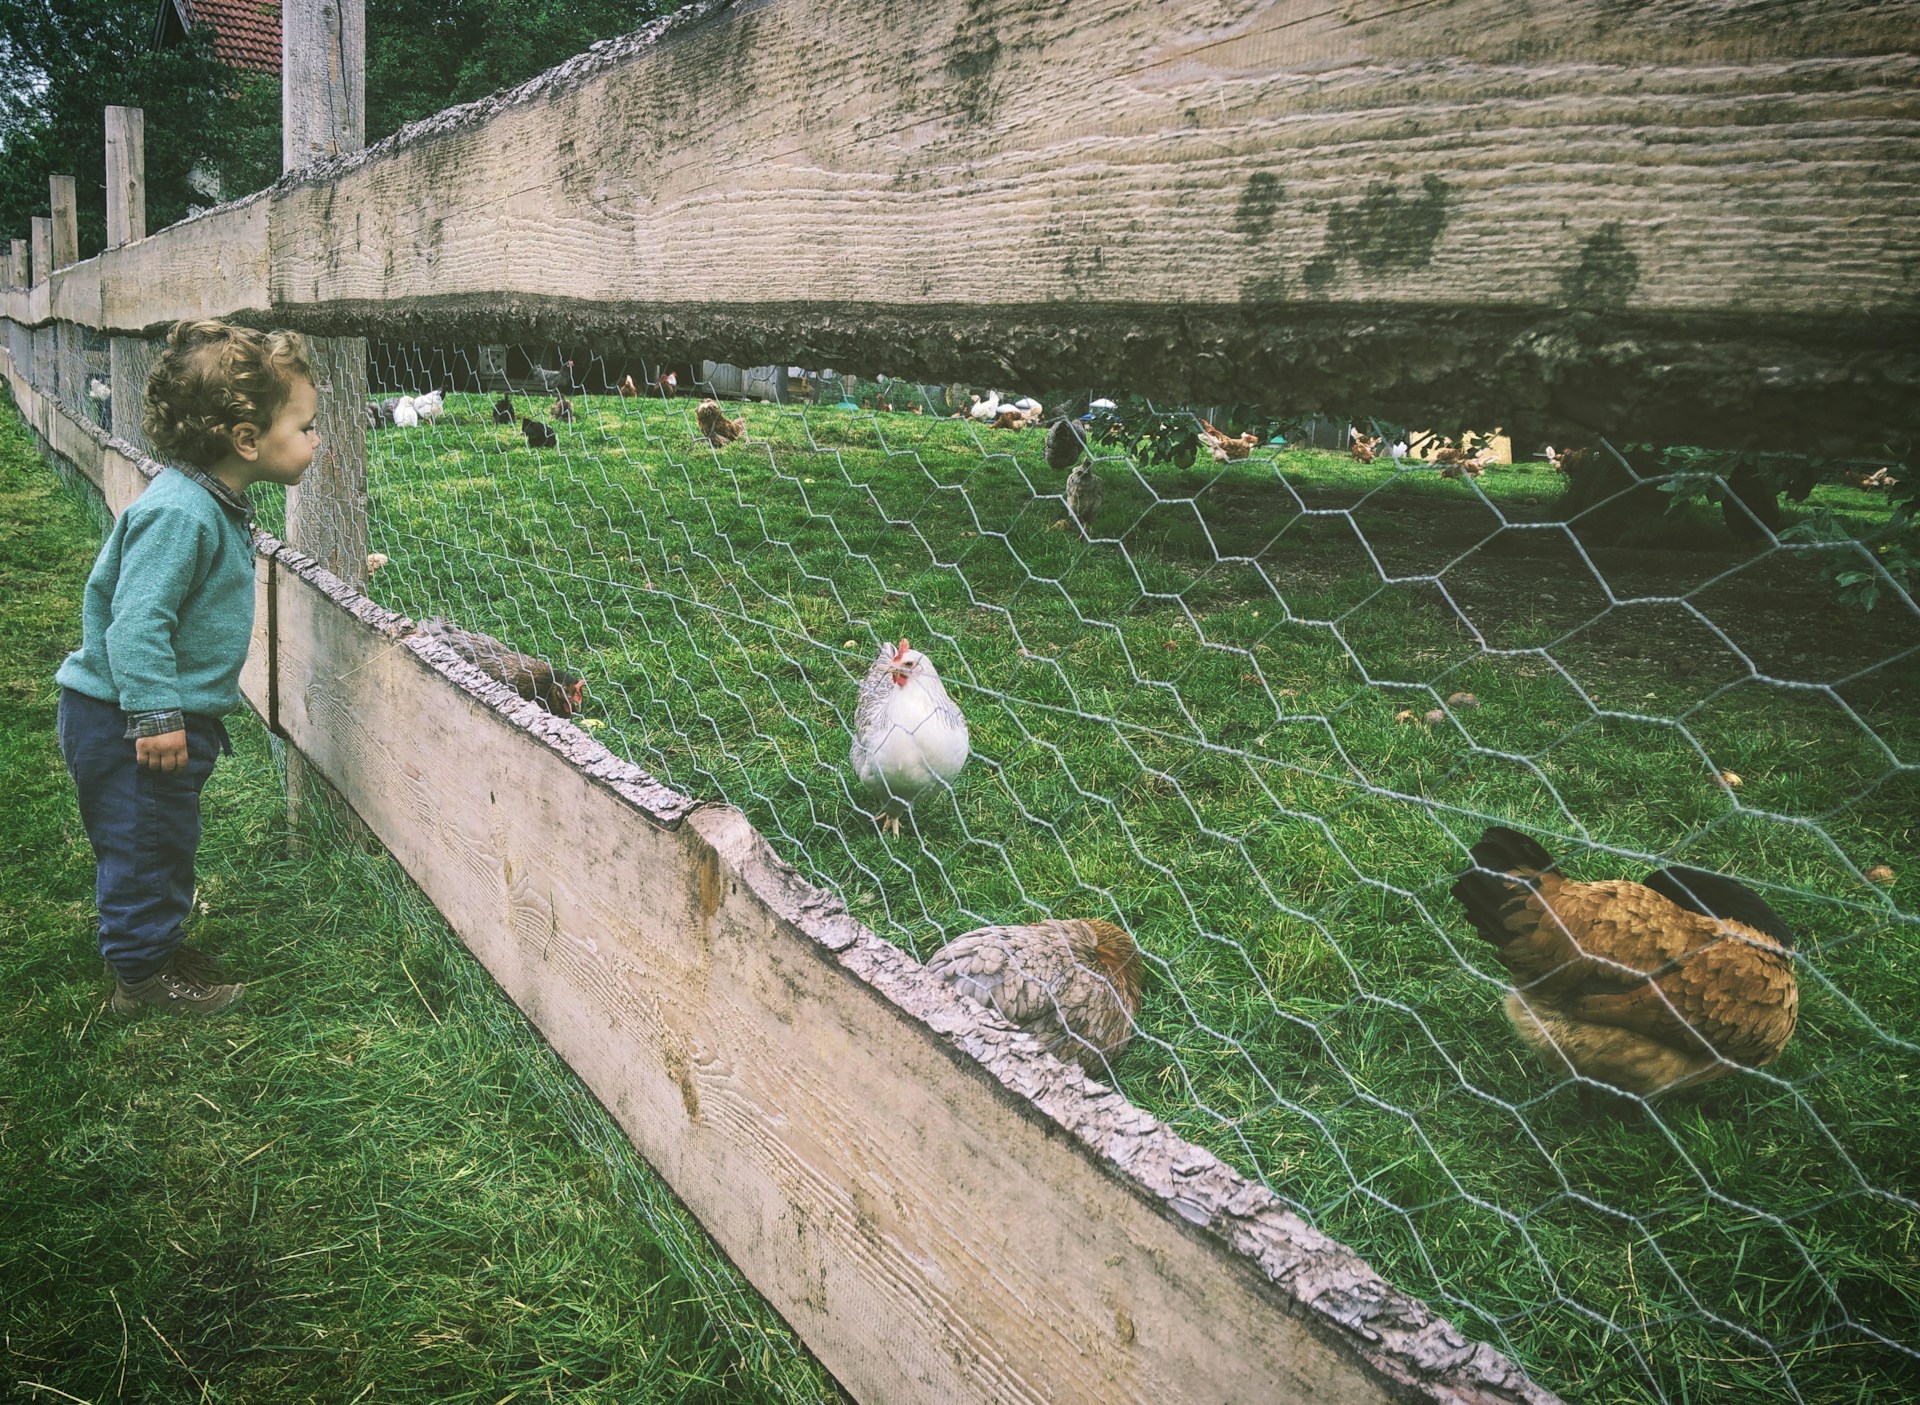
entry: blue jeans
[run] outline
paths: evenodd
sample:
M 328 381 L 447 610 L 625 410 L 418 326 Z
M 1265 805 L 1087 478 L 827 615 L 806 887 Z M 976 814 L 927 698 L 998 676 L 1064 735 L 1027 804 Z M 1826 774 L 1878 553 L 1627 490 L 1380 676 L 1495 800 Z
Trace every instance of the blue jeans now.
M 216 716 L 186 715 L 189 761 L 185 770 L 168 775 L 137 764 L 134 740 L 126 736 L 127 716 L 118 706 L 63 688 L 58 705 L 58 737 L 61 753 L 78 791 L 80 813 L 97 861 L 96 897 L 100 954 L 125 981 L 140 981 L 163 967 L 182 940 L 182 924 L 191 910 L 195 888 L 194 861 L 201 832 L 200 795 L 219 755 L 232 749 L 223 724 Z

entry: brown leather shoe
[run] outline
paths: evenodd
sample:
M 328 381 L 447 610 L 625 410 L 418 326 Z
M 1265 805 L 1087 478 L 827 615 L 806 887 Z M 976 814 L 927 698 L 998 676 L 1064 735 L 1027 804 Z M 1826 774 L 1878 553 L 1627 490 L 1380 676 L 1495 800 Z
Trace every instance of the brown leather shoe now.
M 162 1009 L 169 1013 L 202 1016 L 214 1015 L 226 1011 L 240 999 L 245 987 L 240 983 L 219 983 L 211 980 L 201 963 L 183 960 L 177 951 L 164 968 L 143 980 L 129 982 L 117 975 L 110 1004 L 114 1014 L 133 1015 L 148 1007 Z

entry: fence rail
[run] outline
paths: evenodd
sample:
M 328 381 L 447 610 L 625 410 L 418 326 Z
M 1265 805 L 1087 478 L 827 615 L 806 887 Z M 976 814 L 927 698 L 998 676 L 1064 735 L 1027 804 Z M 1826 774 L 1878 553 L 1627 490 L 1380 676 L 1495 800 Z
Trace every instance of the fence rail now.
M 1760 8 L 1727 0 L 1637 6 L 1628 27 L 1601 1 L 1522 7 L 1498 0 L 1361 14 L 1284 4 L 1226 7 L 1204 0 L 1145 8 L 1120 0 L 998 16 L 953 3 L 873 14 L 868 6 L 707 0 L 501 95 L 417 123 L 367 151 L 306 168 L 269 191 L 61 272 L 50 306 L 29 293 L 8 315 L 34 325 L 56 316 L 135 334 L 189 314 L 245 317 L 349 336 L 379 318 L 398 336 L 629 344 L 674 361 L 801 362 L 942 381 L 1113 384 L 1190 401 L 1296 399 L 1420 422 L 1504 423 L 1529 443 L 1599 433 L 1685 443 L 1873 453 L 1920 428 L 1913 397 L 1920 296 L 1908 273 L 1920 220 L 1920 69 L 1904 7 L 1895 3 Z

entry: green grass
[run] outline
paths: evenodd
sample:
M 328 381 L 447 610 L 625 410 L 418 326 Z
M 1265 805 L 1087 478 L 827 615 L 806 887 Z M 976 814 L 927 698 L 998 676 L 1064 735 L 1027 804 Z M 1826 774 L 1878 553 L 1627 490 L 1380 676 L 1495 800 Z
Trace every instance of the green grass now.
M 208 790 L 196 939 L 250 981 L 246 1014 L 201 1024 L 110 1016 L 92 932 L 92 862 L 53 739 L 54 670 L 77 630 L 80 588 L 100 538 L 97 501 L 44 468 L 10 406 L 0 402 L 0 766 L 8 802 L 0 885 L 0 970 L 8 1027 L 0 1064 L 0 1395 L 18 1400 L 280 1402 L 770 1402 L 838 1399 L 830 1379 L 731 1268 L 389 860 L 324 831 L 306 858 L 287 855 L 284 794 L 265 732 L 248 716 Z
M 1551 525 L 1559 480 L 1539 464 L 1494 471 L 1474 485 L 1293 450 L 1185 471 L 1104 464 L 1108 504 L 1093 541 L 1058 528 L 1062 475 L 1045 469 L 1039 435 L 906 415 L 747 406 L 753 441 L 716 453 L 692 435 L 692 403 L 583 398 L 558 450 L 532 452 L 475 397 L 453 396 L 440 426 L 372 437 L 372 546 L 392 558 L 371 593 L 416 617 L 439 612 L 561 659 L 590 678 L 590 724 L 609 745 L 682 789 L 739 804 L 783 852 L 884 935 L 923 956 L 965 927 L 1051 915 L 1110 916 L 1136 933 L 1152 966 L 1141 1036 L 1114 1069 L 1127 1095 L 1266 1184 L 1393 1279 L 1578 1400 L 1865 1398 L 1894 1377 L 1920 1388 L 1913 1172 L 1920 929 L 1912 918 L 1920 741 L 1912 618 L 1841 614 L 1811 554 L 1742 555 L 1701 509 L 1684 506 L 1621 547 L 1598 549 Z M 1641 1115 L 1587 1117 L 1574 1089 L 1525 1058 L 1499 1011 L 1501 973 L 1445 894 L 1481 825 L 1497 818 L 1553 835 L 1576 877 L 1637 876 L 1664 857 L 1735 872 L 1762 889 L 1803 936 L 1801 1031 L 1776 1065 Z M 848 787 L 845 728 L 856 684 L 879 641 L 904 635 L 931 655 L 971 720 L 976 760 L 903 841 L 879 837 Z M 1464 690 L 1479 700 L 1432 726 L 1395 720 Z M 1815 501 L 1864 517 L 1870 495 L 1823 487 Z M 1901 871 L 1890 891 L 1858 876 L 1879 862 Z

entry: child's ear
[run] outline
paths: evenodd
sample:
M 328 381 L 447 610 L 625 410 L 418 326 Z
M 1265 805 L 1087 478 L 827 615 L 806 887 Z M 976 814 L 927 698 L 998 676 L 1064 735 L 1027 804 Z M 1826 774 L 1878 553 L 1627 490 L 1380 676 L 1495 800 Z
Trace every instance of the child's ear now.
M 257 460 L 259 452 L 260 429 L 248 421 L 234 424 L 228 433 L 235 453 L 239 458 L 249 462 Z

